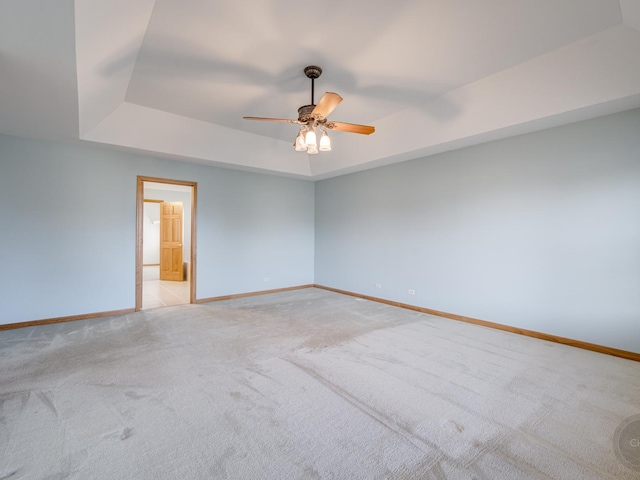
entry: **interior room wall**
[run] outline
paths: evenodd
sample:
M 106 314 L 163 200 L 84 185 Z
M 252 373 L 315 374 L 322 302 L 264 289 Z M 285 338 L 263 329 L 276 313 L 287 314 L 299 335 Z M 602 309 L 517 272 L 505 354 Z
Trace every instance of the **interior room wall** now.
M 313 283 L 628 350 L 640 352 L 640 168 L 640 111 L 636 110 L 382 168 L 316 182 L 314 223 L 314 183 L 113 151 L 97 147 L 70 145 L 0 135 L 0 221 L 3 226 L 0 260 L 6 271 L 0 278 L 0 324 L 131 308 L 135 302 L 135 205 L 136 175 L 198 181 L 198 299 Z
M 640 110 L 627 112 L 322 181 L 316 183 L 316 284 L 631 351 L 640 352 Z
M 160 217 L 160 203 L 146 202 L 144 204 L 143 237 L 143 265 L 154 265 L 159 264 L 160 240 L 159 215 Z
M 0 260 L 5 270 L 0 277 L 0 324 L 134 308 L 135 302 L 135 251 L 137 175 L 198 182 L 197 241 L 197 299 L 294 286 L 313 283 L 314 219 L 314 184 L 306 181 L 226 169 L 120 152 L 84 145 L 72 145 L 0 135 L 0 222 L 2 226 Z

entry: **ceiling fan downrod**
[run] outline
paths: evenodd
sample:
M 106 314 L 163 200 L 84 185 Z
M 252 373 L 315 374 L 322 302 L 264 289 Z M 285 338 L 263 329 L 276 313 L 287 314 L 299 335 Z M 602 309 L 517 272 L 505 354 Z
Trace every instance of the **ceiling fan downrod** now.
M 319 77 L 322 73 L 322 69 L 317 66 L 308 66 L 303 70 L 306 76 L 311 79 L 311 105 L 315 107 L 314 96 L 314 83 L 315 79 Z

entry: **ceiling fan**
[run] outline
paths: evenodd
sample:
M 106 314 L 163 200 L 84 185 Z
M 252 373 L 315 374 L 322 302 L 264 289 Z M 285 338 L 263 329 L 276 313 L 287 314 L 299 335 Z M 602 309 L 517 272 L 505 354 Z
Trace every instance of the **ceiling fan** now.
M 305 75 L 311 79 L 311 104 L 302 106 L 298 110 L 298 120 L 257 117 L 242 117 L 247 120 L 253 120 L 299 124 L 300 128 L 294 144 L 296 151 L 305 151 L 310 154 L 316 154 L 320 151 L 331 151 L 331 143 L 326 129 L 369 135 L 375 131 L 375 127 L 348 123 L 331 121 L 326 118 L 334 110 L 343 99 L 340 95 L 330 92 L 324 94 L 317 105 L 314 102 L 314 81 L 322 74 L 322 69 L 317 66 L 307 66 L 304 70 Z M 323 131 L 318 146 L 316 134 L 318 130 Z

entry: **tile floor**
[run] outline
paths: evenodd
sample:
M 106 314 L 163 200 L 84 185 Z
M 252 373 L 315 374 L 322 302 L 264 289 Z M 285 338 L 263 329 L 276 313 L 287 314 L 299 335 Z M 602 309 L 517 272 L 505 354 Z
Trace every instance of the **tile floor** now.
M 190 302 L 190 281 L 179 282 L 175 281 L 167 281 L 159 280 L 159 266 L 143 266 L 143 291 L 142 308 L 144 309 L 187 304 Z

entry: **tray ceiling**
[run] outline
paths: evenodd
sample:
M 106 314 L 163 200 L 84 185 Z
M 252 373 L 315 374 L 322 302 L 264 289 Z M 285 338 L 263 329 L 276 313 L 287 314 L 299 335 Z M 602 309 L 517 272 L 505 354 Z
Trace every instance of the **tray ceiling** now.
M 484 0 L 325 1 L 310 9 L 293 0 L 272 0 L 255 3 L 153 0 L 115 0 L 94 2 L 9 0 L 0 5 L 0 71 L 4 80 L 0 95 L 0 133 L 36 138 L 96 143 L 183 160 L 311 179 L 320 179 L 628 109 L 640 107 L 640 3 L 634 0 Z M 293 151 L 292 143 L 297 131 L 294 125 L 243 121 L 245 115 L 296 119 L 298 107 L 310 102 L 310 86 L 302 68 L 313 63 L 325 70 L 316 83 L 316 99 L 325 91 L 337 92 L 345 99 L 329 118 L 334 120 L 374 125 L 377 131 L 371 137 L 332 132 L 333 150 L 313 156 Z

